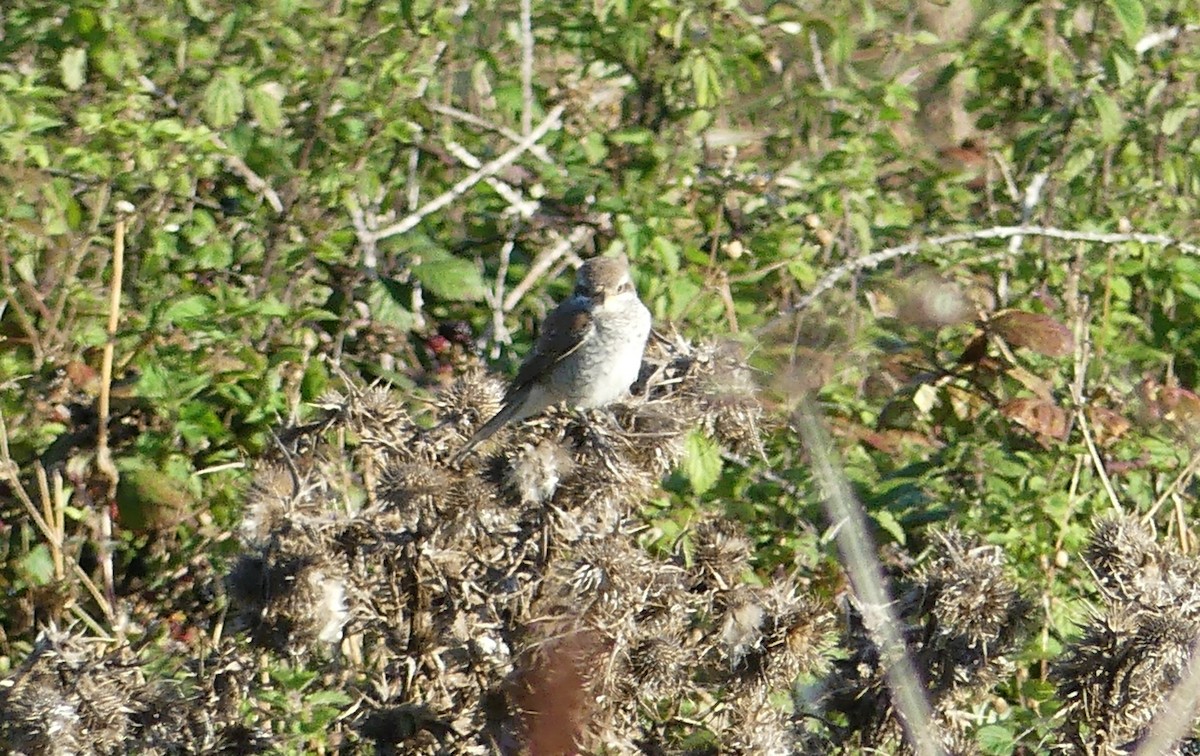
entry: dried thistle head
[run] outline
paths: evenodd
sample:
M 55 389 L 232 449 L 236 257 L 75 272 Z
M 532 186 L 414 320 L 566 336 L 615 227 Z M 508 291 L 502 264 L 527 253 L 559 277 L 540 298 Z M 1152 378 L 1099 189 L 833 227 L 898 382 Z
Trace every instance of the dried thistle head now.
M 687 404 L 667 398 L 660 401 L 642 401 L 613 407 L 614 415 L 627 442 L 628 458 L 633 465 L 653 477 L 660 478 L 675 468 L 684 453 L 684 440 L 687 434 L 695 425 L 698 418 L 688 415 L 689 408 Z
M 949 737 L 964 726 L 964 719 L 956 713 L 977 706 L 990 695 L 991 688 L 1012 666 L 1006 655 L 1015 649 L 1031 607 L 1004 573 L 1003 552 L 954 531 L 935 534 L 937 545 L 921 567 L 900 564 L 894 590 L 900 632 L 922 681 L 941 737 Z M 827 708 L 844 713 L 849 722 L 849 728 L 864 747 L 883 747 L 902 742 L 901 727 L 892 708 L 879 648 L 857 605 L 850 601 L 842 643 L 851 655 L 833 662 L 834 671 L 827 681 Z
M 749 568 L 753 545 L 740 523 L 710 514 L 705 516 L 691 530 L 692 556 L 690 574 L 693 591 L 723 591 L 731 589 Z
M 755 695 L 773 690 L 787 689 L 801 673 L 818 673 L 827 665 L 826 652 L 831 645 L 834 623 L 832 612 L 799 592 L 792 581 L 780 578 L 765 587 L 741 585 L 723 594 L 717 606 L 723 606 L 719 651 L 728 664 L 728 673 L 738 689 L 753 690 Z
M 629 672 L 634 685 L 635 694 L 644 699 L 652 701 L 663 697 L 676 696 L 689 674 L 690 654 L 681 636 L 660 635 L 643 637 L 632 643 L 628 651 Z
M 968 656 L 978 654 L 980 663 L 1009 647 L 1029 614 L 1031 607 L 1004 572 L 1004 557 L 1001 548 L 974 542 L 959 531 L 953 529 L 933 533 L 938 546 L 935 558 L 917 571 L 916 580 L 922 601 L 932 616 L 937 632 L 947 646 L 962 645 L 963 649 L 952 653 Z
M 750 696 L 737 699 L 730 717 L 729 729 L 724 738 L 731 753 L 740 754 L 761 754 L 765 756 L 785 756 L 796 753 L 796 743 L 795 730 L 787 714 L 776 706 L 765 696 Z
M 1069 646 L 1067 654 L 1052 668 L 1062 698 L 1066 701 L 1063 734 L 1069 742 L 1093 751 L 1140 739 L 1172 690 L 1184 675 L 1200 634 L 1200 561 L 1157 542 L 1151 531 L 1133 518 L 1108 518 L 1097 522 L 1085 553 L 1100 585 L 1102 603 L 1084 625 L 1080 637 Z M 1187 715 L 1195 722 L 1200 718 L 1200 710 L 1194 707 Z
M 32 654 L 6 686 L 0 686 L 0 709 L 6 713 L 0 720 L 0 744 L 15 753 L 71 754 L 80 752 L 113 753 L 124 751 L 133 726 L 129 714 L 136 711 L 134 695 L 139 688 L 139 667 L 128 658 L 123 650 L 49 627 L 40 634 Z
M 404 405 L 393 392 L 383 385 L 378 384 L 363 388 L 349 386 L 346 393 L 331 391 L 318 398 L 314 405 L 326 411 L 326 416 L 323 425 L 343 428 L 370 445 L 395 447 L 400 445 L 400 440 L 410 433 L 413 427 L 411 417 Z
M 253 481 L 247 494 L 241 527 L 243 538 L 248 541 L 257 541 L 267 538 L 272 531 L 278 527 L 292 507 L 295 500 L 301 492 L 297 490 L 297 482 L 290 471 L 283 464 L 260 464 L 255 471 Z
M 243 624 L 251 628 L 256 639 L 260 644 L 293 654 L 304 653 L 340 642 L 343 628 L 348 621 L 347 587 L 343 563 L 336 555 L 331 526 L 292 525 L 282 529 L 270 543 L 260 549 L 242 554 L 228 577 L 227 584 Z
M 432 523 L 446 507 L 447 497 L 451 484 L 451 475 L 445 469 L 421 462 L 392 465 L 382 470 L 380 476 L 379 491 L 381 501 L 385 507 L 413 517 L 419 522 L 424 521 L 423 528 L 432 527 Z
M 560 444 L 547 440 L 536 443 L 526 443 L 505 453 L 505 482 L 523 504 L 544 504 L 553 498 L 561 482 L 572 474 L 575 465 L 568 451 Z
M 461 435 L 463 441 L 480 426 L 498 412 L 501 407 L 505 393 L 505 384 L 496 377 L 479 368 L 475 368 L 466 372 L 436 395 L 433 404 L 436 420 L 450 426 Z
M 741 346 L 735 343 L 692 345 L 677 335 L 673 339 L 656 342 L 647 360 L 656 368 L 647 382 L 647 391 L 652 399 L 674 398 L 681 417 L 696 418 L 703 429 L 734 452 L 761 454 L 761 425 L 763 410 L 757 399 L 757 391 Z

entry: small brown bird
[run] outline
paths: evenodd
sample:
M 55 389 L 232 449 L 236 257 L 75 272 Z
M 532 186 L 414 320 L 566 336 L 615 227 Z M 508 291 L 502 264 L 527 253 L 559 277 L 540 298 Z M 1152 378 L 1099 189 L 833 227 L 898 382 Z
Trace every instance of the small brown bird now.
M 546 318 L 532 353 L 526 358 L 506 393 L 501 409 L 478 430 L 454 457 L 457 464 L 476 446 L 509 422 L 519 421 L 540 413 L 559 402 L 581 409 L 602 407 L 624 396 L 638 376 L 651 326 L 651 315 L 639 298 L 632 283 L 627 258 L 592 257 L 579 268 L 573 295 L 558 305 Z

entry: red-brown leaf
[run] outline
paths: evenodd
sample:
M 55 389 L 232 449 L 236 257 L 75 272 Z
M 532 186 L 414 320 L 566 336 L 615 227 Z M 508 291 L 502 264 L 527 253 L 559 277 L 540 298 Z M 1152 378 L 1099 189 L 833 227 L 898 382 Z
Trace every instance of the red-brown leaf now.
M 992 317 L 988 324 L 990 330 L 1014 347 L 1022 347 L 1049 357 L 1059 357 L 1071 354 L 1074 350 L 1074 339 L 1071 330 L 1057 320 L 1047 315 L 1015 310 L 1005 310 Z

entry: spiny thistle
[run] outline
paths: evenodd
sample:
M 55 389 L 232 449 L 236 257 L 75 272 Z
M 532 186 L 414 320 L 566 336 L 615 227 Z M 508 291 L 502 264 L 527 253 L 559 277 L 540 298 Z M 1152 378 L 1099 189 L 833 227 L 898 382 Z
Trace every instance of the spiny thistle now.
M 1186 674 L 1200 634 L 1200 561 L 1158 543 L 1153 533 L 1134 518 L 1113 516 L 1096 523 L 1085 554 L 1099 584 L 1101 605 L 1083 625 L 1081 636 L 1071 644 L 1064 659 L 1054 666 L 1053 672 L 1065 702 L 1064 738 L 1083 753 L 1116 753 L 1141 739 L 1173 688 Z M 1192 722 L 1200 722 L 1199 711 L 1189 712 Z
M 147 682 L 139 652 L 127 644 L 90 639 L 52 627 L 43 630 L 31 655 L 0 689 L 0 746 L 6 753 L 36 755 L 143 753 L 152 754 L 218 752 L 256 753 L 265 751 L 270 739 L 239 724 L 237 705 L 227 706 L 229 696 L 218 696 L 216 684 L 229 669 L 208 661 L 206 675 L 184 669 L 184 676 L 191 679 L 186 696 L 178 683 L 164 680 Z
M 896 608 L 907 650 L 925 687 L 944 748 L 960 742 L 963 719 L 955 714 L 982 698 L 1012 666 L 1006 655 L 1014 650 L 1031 608 L 1004 572 L 1004 553 L 997 547 L 987 546 L 953 529 L 935 534 L 935 549 L 922 567 L 895 579 Z M 834 672 L 826 683 L 825 708 L 843 713 L 864 748 L 906 748 L 893 707 L 878 646 L 855 604 L 851 601 L 843 644 L 851 653 L 847 659 L 834 662 Z
M 71 749 L 100 738 L 117 750 L 136 742 L 146 752 L 169 752 L 176 741 L 203 751 L 227 746 L 253 751 L 265 742 L 253 731 L 235 727 L 221 712 L 240 712 L 240 694 L 273 678 L 264 667 L 299 661 L 362 702 L 338 722 L 339 737 L 406 754 L 597 751 L 636 754 L 654 746 L 676 750 L 691 737 L 771 749 L 789 741 L 787 715 L 762 702 L 823 665 L 831 615 L 784 580 L 759 589 L 746 586 L 753 544 L 738 527 L 706 514 L 676 548 L 650 554 L 638 541 L 645 527 L 640 508 L 681 456 L 687 434 L 704 430 L 739 446 L 755 446 L 760 414 L 745 369 L 723 351 L 674 339 L 651 345 L 636 392 L 623 403 L 585 413 L 558 408 L 505 428 L 457 466 L 451 462 L 464 441 L 495 412 L 503 396 L 503 383 L 477 369 L 465 372 L 417 410 L 379 386 L 328 394 L 316 404 L 323 414 L 306 425 L 280 429 L 277 444 L 257 463 L 242 532 L 242 549 L 226 579 L 231 607 L 218 655 L 232 653 L 243 673 L 232 686 L 239 696 L 218 695 L 216 678 L 192 677 L 191 686 L 141 684 L 141 696 L 123 704 L 135 717 L 113 715 L 120 731 L 91 722 L 66 688 L 12 688 L 5 694 L 11 711 L 25 712 L 2 725 L 6 738 L 36 749 L 49 723 Z M 731 636 L 732 597 L 746 596 L 745 638 Z

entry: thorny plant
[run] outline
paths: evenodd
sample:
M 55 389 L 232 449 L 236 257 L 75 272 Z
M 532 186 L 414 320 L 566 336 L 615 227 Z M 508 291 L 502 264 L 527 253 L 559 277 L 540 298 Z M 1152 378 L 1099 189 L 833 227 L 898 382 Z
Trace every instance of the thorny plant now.
M 167 670 L 147 664 L 144 646 L 47 629 L 34 652 L 0 687 L 0 744 L 14 753 L 253 752 L 271 749 L 277 735 L 246 720 L 277 664 L 299 660 L 357 698 L 332 727 L 344 749 L 365 743 L 392 753 L 806 753 L 905 748 L 881 653 L 852 595 L 842 596 L 841 623 L 827 601 L 805 593 L 796 575 L 753 576 L 753 543 L 737 523 L 714 513 L 701 514 L 667 554 L 653 555 L 640 545 L 641 505 L 680 458 L 685 435 L 699 428 L 741 454 L 757 451 L 762 412 L 739 354 L 674 338 L 653 343 L 633 398 L 624 404 L 583 414 L 559 410 L 509 429 L 458 468 L 446 462 L 476 427 L 498 407 L 504 386 L 479 370 L 470 371 L 437 394 L 427 413 L 416 413 L 387 389 L 350 387 L 319 402 L 325 414 L 316 422 L 280 430 L 280 449 L 259 463 L 242 528 L 243 551 L 226 579 L 232 607 L 226 630 L 206 652 Z M 1098 524 L 1087 557 L 1101 584 L 1105 604 L 1055 670 L 1067 705 L 1060 748 L 1080 753 L 1116 753 L 1142 736 L 1151 716 L 1186 666 L 1195 633 L 1196 560 L 1168 551 L 1132 521 L 1112 520 Z M 887 572 L 903 642 L 923 685 L 940 747 L 949 753 L 973 753 L 970 713 L 1012 669 L 1011 653 L 1020 646 L 1031 606 L 1008 578 L 1002 551 L 952 530 L 937 533 L 923 563 L 899 561 Z

